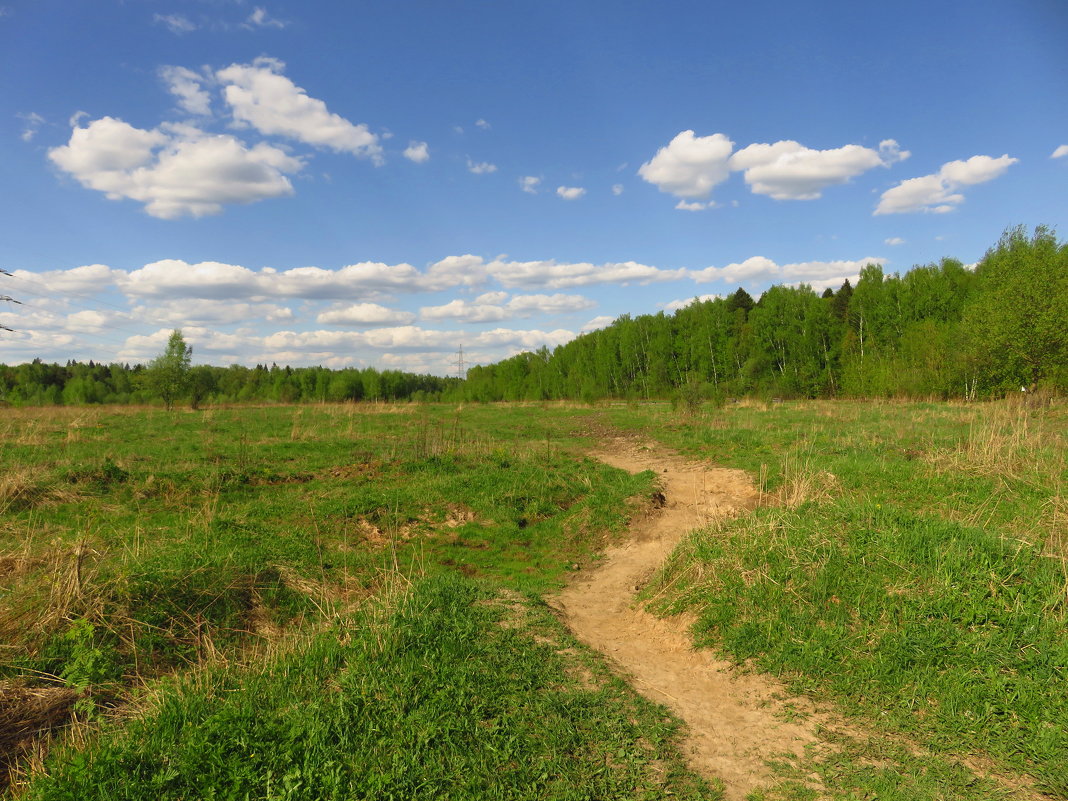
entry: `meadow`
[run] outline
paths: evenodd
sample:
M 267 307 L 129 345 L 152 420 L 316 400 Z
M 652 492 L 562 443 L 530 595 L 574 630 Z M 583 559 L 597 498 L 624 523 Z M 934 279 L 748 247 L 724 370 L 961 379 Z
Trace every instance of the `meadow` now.
M 598 550 L 624 535 L 630 518 L 647 513 L 656 487 L 654 474 L 628 475 L 587 457 L 604 431 L 640 432 L 698 461 L 744 468 L 761 484 L 763 503 L 752 512 L 692 533 L 643 593 L 654 609 L 695 614 L 694 640 L 827 705 L 884 745 L 877 761 L 856 738 L 803 764 L 785 764 L 764 798 L 816 798 L 811 773 L 832 798 L 1001 798 L 1010 784 L 1068 796 L 1068 634 L 1068 501 L 1065 497 L 1067 413 L 1063 405 L 821 402 L 673 409 L 663 404 L 563 405 L 364 404 L 211 408 L 197 412 L 139 408 L 7 409 L 0 430 L 0 695 L 0 766 L 8 793 L 27 798 L 716 798 L 721 789 L 686 769 L 679 720 L 634 692 L 601 658 L 576 642 L 544 602 L 572 573 L 596 567 Z

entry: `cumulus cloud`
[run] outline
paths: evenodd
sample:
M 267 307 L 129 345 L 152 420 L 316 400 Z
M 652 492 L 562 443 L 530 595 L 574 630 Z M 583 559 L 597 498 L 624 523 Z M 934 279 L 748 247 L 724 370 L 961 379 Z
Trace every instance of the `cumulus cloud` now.
M 688 276 L 698 283 L 721 281 L 728 283 L 783 282 L 806 283 L 812 285 L 818 280 L 856 274 L 867 264 L 883 264 L 887 260 L 878 256 L 855 260 L 811 261 L 780 265 L 767 257 L 756 256 L 737 263 L 732 263 L 722 267 L 711 266 L 700 270 L 688 271 Z
M 978 154 L 968 159 L 948 162 L 941 167 L 938 173 L 905 180 L 883 193 L 874 215 L 917 212 L 945 213 L 952 211 L 964 201 L 964 196 L 959 191 L 962 187 L 986 182 L 997 178 L 1019 160 L 1006 154 L 998 158 Z
M 730 159 L 730 169 L 744 172 L 745 181 L 754 193 L 768 195 L 777 200 L 807 200 L 819 198 L 823 190 L 829 186 L 846 183 L 852 178 L 878 166 L 886 166 L 904 160 L 910 155 L 908 151 L 902 151 L 895 140 L 889 139 L 881 142 L 878 151 L 857 145 L 847 145 L 836 149 L 814 150 L 789 139 L 769 144 L 760 143 L 752 144 L 734 154 Z
M 360 303 L 344 307 L 327 310 L 319 314 L 316 319 L 319 324 L 330 325 L 373 326 L 380 325 L 406 325 L 415 321 L 416 315 L 410 312 L 390 309 L 374 303 Z
M 523 262 L 495 260 L 485 266 L 486 272 L 503 286 L 509 288 L 527 288 L 542 287 L 557 289 L 612 283 L 627 285 L 631 283 L 645 284 L 653 282 L 676 280 L 687 277 L 685 269 L 667 270 L 631 261 L 598 265 L 590 263 L 561 263 L 554 260 L 547 260 Z
M 487 130 L 491 127 L 489 123 L 484 119 L 480 118 L 475 122 L 475 126 L 483 130 Z
M 498 169 L 496 165 L 488 162 L 483 162 L 475 163 L 469 158 L 467 158 L 467 168 L 469 172 L 477 175 L 494 173 Z
M 581 329 L 582 333 L 586 333 L 605 328 L 609 326 L 614 322 L 614 318 L 610 316 L 598 316 L 587 322 Z
M 1064 157 L 1068 155 L 1068 144 L 1064 144 L 1059 146 L 1055 149 L 1051 155 L 1051 158 L 1055 159 Z
M 430 156 L 428 148 L 428 143 L 412 140 L 403 152 L 403 156 L 407 159 L 415 163 L 423 163 L 429 160 Z
M 157 24 L 161 24 L 167 27 L 170 31 L 176 35 L 180 35 L 191 32 L 197 29 L 197 25 L 184 16 L 179 14 L 161 15 L 163 14 L 154 14 L 153 21 Z
M 533 194 L 537 194 L 539 185 L 542 179 L 540 177 L 530 176 L 521 176 L 518 180 L 521 190 L 526 193 Z
M 67 145 L 50 149 L 48 155 L 53 163 L 88 188 L 103 192 L 112 200 L 127 198 L 142 202 L 150 215 L 166 219 L 220 213 L 224 204 L 252 202 L 292 194 L 292 186 L 286 175 L 297 172 L 303 165 L 301 160 L 263 142 L 251 148 L 230 135 L 208 135 L 190 126 L 165 126 L 150 130 L 139 129 L 117 118 L 104 117 L 81 127 L 76 124 Z
M 163 66 L 158 71 L 161 78 L 166 84 L 168 89 L 177 99 L 178 104 L 181 109 L 193 115 L 206 116 L 211 115 L 210 104 L 210 95 L 203 87 L 204 77 L 196 72 L 180 66 Z
M 498 328 L 471 336 L 462 332 L 433 330 L 408 325 L 358 332 L 331 331 L 323 330 L 302 332 L 280 331 L 265 337 L 262 343 L 265 350 L 275 351 L 327 353 L 360 348 L 367 348 L 378 351 L 452 351 L 461 343 L 477 347 L 535 349 L 543 345 L 554 346 L 574 338 L 574 332 L 561 329 L 547 332 L 538 330 L 519 330 Z
M 678 299 L 662 304 L 658 304 L 659 307 L 669 312 L 674 312 L 682 308 L 688 307 L 693 304 L 707 301 L 722 297 L 722 295 L 716 294 L 704 294 L 698 296 L 686 299 Z
M 892 246 L 900 245 L 905 243 L 905 239 L 898 237 L 892 237 L 884 240 L 884 244 Z
M 621 195 L 624 191 L 624 185 L 616 183 L 612 186 L 611 190 L 613 195 L 617 196 Z
M 679 210 L 692 211 L 699 211 L 704 210 L 714 205 L 714 203 L 695 201 L 691 202 L 680 199 L 675 208 Z
M 49 294 L 68 295 L 88 295 L 107 290 L 116 285 L 116 279 L 124 275 L 123 271 L 114 269 L 102 264 L 91 264 L 68 269 L 38 272 L 19 270 L 12 271 L 12 275 L 16 278 L 34 285 L 41 291 Z
M 382 149 L 376 135 L 370 132 L 365 124 L 355 124 L 328 110 L 324 101 L 312 97 L 282 74 L 286 64 L 276 59 L 261 56 L 249 64 L 234 64 L 216 72 L 216 78 L 223 87 L 223 95 L 237 123 L 251 126 L 262 134 L 282 136 L 309 144 L 372 159 L 376 163 L 382 163 Z
M 128 273 L 118 270 L 112 274 L 116 284 L 128 297 L 163 298 L 175 297 L 242 300 L 272 297 L 316 299 L 360 298 L 365 299 L 396 292 L 438 291 L 471 283 L 468 277 L 451 270 L 465 264 L 464 257 L 449 257 L 423 273 L 406 263 L 391 265 L 375 262 L 362 262 L 331 270 L 317 267 L 300 267 L 279 271 L 268 267 L 257 271 L 243 266 L 210 261 L 192 264 L 174 259 L 157 261 Z
M 131 317 L 151 323 L 183 328 L 191 324 L 205 324 L 226 325 L 261 320 L 271 322 L 280 322 L 294 319 L 294 314 L 289 307 L 268 303 L 250 303 L 231 300 L 214 300 L 201 298 L 195 305 L 183 300 L 171 300 L 147 305 L 136 305 L 131 311 Z
M 586 193 L 586 189 L 581 187 L 573 187 L 559 186 L 556 190 L 556 194 L 560 197 L 566 200 L 574 200 L 582 197 Z
M 729 162 L 734 142 L 724 135 L 719 133 L 704 137 L 696 137 L 693 130 L 687 130 L 678 134 L 649 161 L 639 168 L 638 173 L 644 180 L 657 186 L 659 190 L 683 199 L 701 199 L 709 196 L 714 187 L 727 179 L 730 171 Z
M 593 301 L 578 295 L 552 294 L 517 295 L 506 301 L 507 293 L 494 292 L 481 295 L 473 302 L 457 299 L 443 305 L 424 307 L 419 312 L 424 320 L 443 320 L 450 319 L 468 322 L 492 322 L 519 317 L 529 317 L 542 314 L 561 314 L 591 308 L 596 305 Z

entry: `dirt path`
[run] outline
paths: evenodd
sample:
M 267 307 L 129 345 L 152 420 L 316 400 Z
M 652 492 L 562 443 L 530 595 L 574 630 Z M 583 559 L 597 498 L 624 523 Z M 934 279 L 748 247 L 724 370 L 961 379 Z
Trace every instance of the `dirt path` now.
M 665 508 L 632 526 L 633 540 L 608 550 L 601 564 L 576 579 L 558 598 L 558 606 L 572 630 L 581 640 L 612 658 L 632 679 L 636 689 L 650 699 L 666 705 L 688 724 L 686 748 L 691 766 L 707 777 L 724 781 L 728 801 L 739 801 L 770 778 L 765 760 L 786 754 L 801 755 L 806 744 L 816 741 L 813 731 L 817 717 L 807 717 L 804 724 L 783 721 L 784 688 L 765 676 L 743 674 L 704 651 L 693 651 L 686 618 L 660 619 L 634 606 L 635 594 L 686 533 L 716 517 L 754 506 L 758 492 L 744 471 L 712 468 L 687 462 L 657 444 L 620 438 L 606 443 L 605 451 L 593 454 L 610 465 L 632 472 L 653 470 L 661 478 Z M 812 713 L 811 706 L 804 699 L 790 699 L 793 708 Z

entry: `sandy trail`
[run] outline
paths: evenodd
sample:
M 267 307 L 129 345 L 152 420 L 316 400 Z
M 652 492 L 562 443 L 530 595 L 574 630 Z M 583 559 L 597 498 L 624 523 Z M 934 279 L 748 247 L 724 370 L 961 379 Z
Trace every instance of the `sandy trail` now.
M 607 550 L 600 565 L 576 578 L 559 596 L 557 605 L 575 636 L 613 659 L 632 678 L 634 687 L 648 698 L 670 707 L 689 727 L 685 747 L 691 766 L 706 777 L 724 782 L 727 801 L 738 801 L 771 778 L 765 761 L 785 754 L 802 755 L 805 745 L 814 741 L 815 715 L 802 723 L 787 723 L 781 717 L 785 695 L 782 686 L 766 676 L 744 674 L 705 651 L 694 651 L 687 630 L 690 620 L 683 617 L 660 619 L 633 605 L 636 593 L 687 532 L 717 517 L 752 507 L 758 501 L 758 492 L 745 472 L 690 463 L 656 444 L 621 438 L 605 443 L 606 449 L 593 455 L 611 465 L 632 472 L 652 470 L 661 478 L 665 507 L 632 526 L 633 540 Z M 813 711 L 807 700 L 792 698 L 792 708 L 809 713 Z

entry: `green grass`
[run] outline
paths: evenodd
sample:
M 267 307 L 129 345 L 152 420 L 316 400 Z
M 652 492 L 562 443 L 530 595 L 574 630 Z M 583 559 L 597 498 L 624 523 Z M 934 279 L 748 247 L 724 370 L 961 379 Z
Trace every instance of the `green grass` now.
M 662 611 L 696 611 L 695 639 L 754 667 L 785 677 L 795 689 L 830 699 L 874 726 L 908 736 L 941 753 L 981 753 L 1008 771 L 1031 773 L 1048 792 L 1068 795 L 1068 599 L 1061 489 L 1065 482 L 1065 418 L 1062 409 L 1035 412 L 995 406 L 801 404 L 728 410 L 704 419 L 656 421 L 638 409 L 615 413 L 697 456 L 746 467 L 765 478 L 768 505 L 746 516 L 691 535 L 648 591 Z
M 302 621 L 333 604 L 373 592 L 382 570 L 453 570 L 496 579 L 521 590 L 544 590 L 558 585 L 570 564 L 588 561 L 608 536 L 625 528 L 630 498 L 651 491 L 651 476 L 632 477 L 559 447 L 574 423 L 569 412 L 542 415 L 536 427 L 525 412 L 403 407 L 250 408 L 170 414 L 160 411 L 56 410 L 51 417 L 20 412 L 0 441 L 0 459 L 10 468 L 0 494 L 4 516 L 0 544 L 16 580 L 0 597 L 0 644 L 7 646 L 6 673 L 40 672 L 62 677 L 71 647 L 64 630 L 74 620 L 92 626 L 92 647 L 104 652 L 116 675 L 152 675 L 199 661 L 205 653 L 235 647 L 262 629 Z
M 150 713 L 116 730 L 104 729 L 91 749 L 54 755 L 50 774 L 33 785 L 25 798 L 40 801 L 108 799 L 354 799 L 602 799 L 715 798 L 718 794 L 683 768 L 676 746 L 677 723 L 584 655 L 542 603 L 528 598 L 496 595 L 461 577 L 445 575 L 420 583 L 389 606 L 365 609 L 261 670 L 213 669 L 164 690 Z
M 17 787 L 31 798 L 643 798 L 716 796 L 683 768 L 676 723 L 661 709 L 640 699 L 564 631 L 538 598 L 560 586 L 573 564 L 589 565 L 655 487 L 652 474 L 629 476 L 583 456 L 605 429 L 640 432 L 697 459 L 749 470 L 767 502 L 753 513 L 689 537 L 647 592 L 660 610 L 696 612 L 695 638 L 754 669 L 768 671 L 853 717 L 870 739 L 827 735 L 831 746 L 779 767 L 779 777 L 761 799 L 806 799 L 819 791 L 837 798 L 993 799 L 1005 791 L 954 760 L 968 753 L 1006 774 L 1032 774 L 1049 793 L 1068 794 L 1068 674 L 1068 524 L 1065 409 L 1031 410 L 1003 405 L 815 403 L 734 406 L 686 417 L 661 406 L 568 407 L 563 405 L 251 407 L 191 413 L 128 409 L 8 410 L 0 434 L 0 683 L 42 690 L 60 686 L 78 691 L 73 735 L 32 779 L 16 765 Z M 393 592 L 398 576 L 420 576 L 411 592 Z
M 284 640 L 354 613 L 396 575 L 466 575 L 507 591 L 544 592 L 559 586 L 572 565 L 589 563 L 608 539 L 623 532 L 635 500 L 652 492 L 652 476 L 631 476 L 584 457 L 573 434 L 585 418 L 569 409 L 469 408 L 412 405 L 236 408 L 169 414 L 159 410 L 14 410 L 0 434 L 0 460 L 8 467 L 0 486 L 0 682 L 29 689 L 62 686 L 81 692 L 75 716 L 94 725 L 139 704 L 138 698 L 168 676 L 199 675 L 210 666 L 243 661 L 262 650 L 261 643 Z M 230 689 L 247 684 L 254 699 L 275 669 L 268 661 L 228 679 Z M 299 656 L 287 671 L 312 669 Z M 196 705 L 195 695 L 182 694 L 180 704 Z M 224 736 L 240 738 L 239 726 Z

